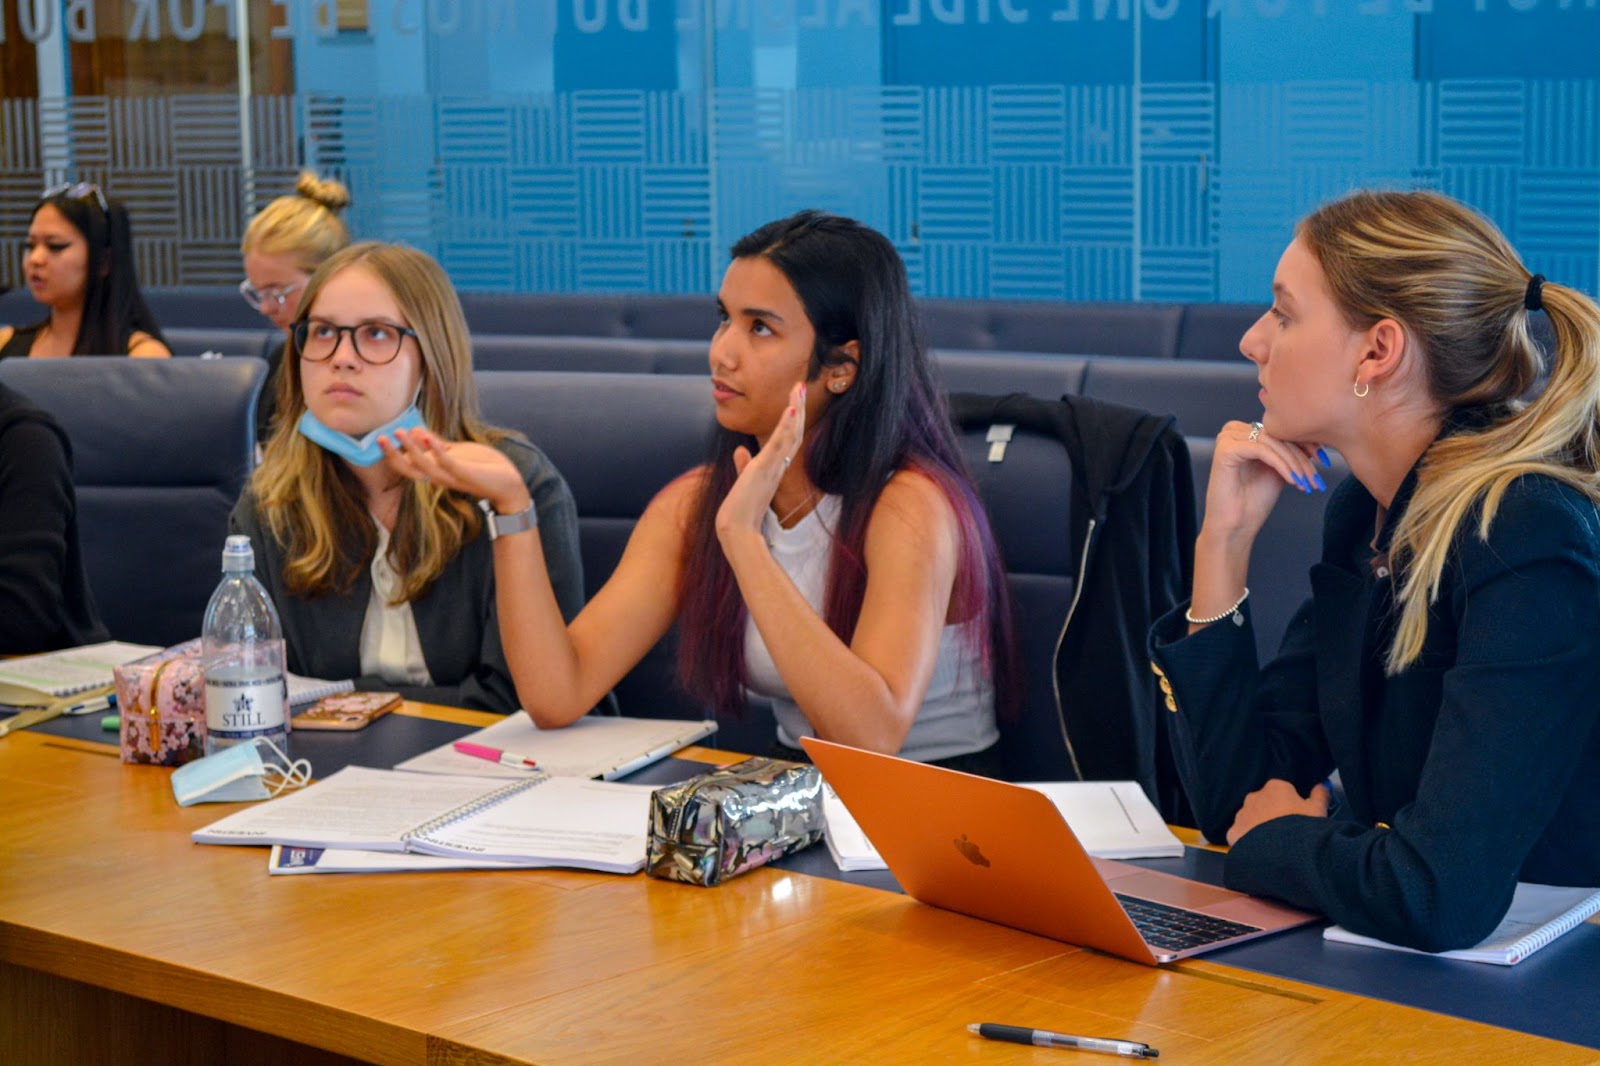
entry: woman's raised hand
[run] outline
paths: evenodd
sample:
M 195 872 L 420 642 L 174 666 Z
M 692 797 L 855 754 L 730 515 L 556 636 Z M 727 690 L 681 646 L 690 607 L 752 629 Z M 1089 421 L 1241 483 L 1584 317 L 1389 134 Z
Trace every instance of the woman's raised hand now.
M 489 501 L 499 514 L 513 514 L 526 509 L 531 502 L 522 476 L 506 456 L 488 445 L 468 442 L 444 442 L 424 428 L 394 430 L 392 437 L 380 437 L 379 443 L 391 470 L 414 481 L 430 481 L 444 488 Z
M 783 477 L 804 440 L 806 386 L 803 382 L 795 385 L 791 391 L 789 404 L 769 438 L 755 456 L 743 445 L 735 449 L 734 462 L 738 476 L 718 510 L 715 526 L 719 535 L 744 530 L 759 531 Z
M 1206 496 L 1204 524 L 1211 533 L 1242 541 L 1252 541 L 1266 520 L 1285 485 L 1291 485 L 1304 492 L 1326 491 L 1326 486 L 1316 467 L 1318 458 L 1327 467 L 1326 453 L 1320 446 L 1279 440 L 1263 429 L 1261 423 L 1228 422 L 1217 436 Z

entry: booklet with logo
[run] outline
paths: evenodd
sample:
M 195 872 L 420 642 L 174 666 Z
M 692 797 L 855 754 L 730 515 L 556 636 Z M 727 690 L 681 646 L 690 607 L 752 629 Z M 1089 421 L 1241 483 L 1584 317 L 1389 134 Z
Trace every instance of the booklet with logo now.
M 566 866 L 629 874 L 643 869 L 650 797 L 654 787 L 527 773 L 511 783 L 478 777 L 415 774 L 350 766 L 299 791 L 239 811 L 191 833 L 195 843 L 265 845 L 320 849 L 343 849 L 481 859 L 518 866 Z
M 1337 925 L 1326 928 L 1323 934 L 1324 940 L 1418 954 L 1434 954 L 1438 957 L 1503 965 L 1514 965 L 1578 926 L 1600 910 L 1600 889 L 1588 887 L 1565 887 L 1519 882 L 1507 915 L 1489 937 L 1471 948 L 1429 953 L 1353 933 Z
M 1043 793 L 1052 801 L 1087 850 L 1094 857 L 1110 859 L 1182 857 L 1184 847 L 1162 820 L 1160 814 L 1136 782 L 1126 781 L 1023 783 L 1027 787 Z M 825 840 L 840 871 L 881 870 L 887 867 L 854 818 L 829 788 L 824 795 Z

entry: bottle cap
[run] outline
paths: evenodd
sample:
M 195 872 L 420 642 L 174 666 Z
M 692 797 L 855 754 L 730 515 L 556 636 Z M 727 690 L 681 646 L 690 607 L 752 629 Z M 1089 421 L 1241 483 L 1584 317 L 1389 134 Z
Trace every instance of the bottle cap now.
M 249 537 L 242 535 L 231 535 L 227 537 L 222 555 L 222 569 L 224 573 L 253 572 L 254 566 L 253 548 Z

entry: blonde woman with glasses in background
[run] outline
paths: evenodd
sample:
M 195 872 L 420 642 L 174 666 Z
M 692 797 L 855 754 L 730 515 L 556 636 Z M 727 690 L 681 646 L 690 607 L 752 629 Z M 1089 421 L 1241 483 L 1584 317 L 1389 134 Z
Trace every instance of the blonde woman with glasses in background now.
M 1233 845 L 1224 870 L 1229 886 L 1319 911 L 1356 933 L 1432 952 L 1480 943 L 1506 915 L 1517 882 L 1600 887 L 1600 308 L 1578 291 L 1531 274 L 1493 224 L 1455 200 L 1428 192 L 1362 192 L 1323 206 L 1302 221 L 1276 268 L 1272 306 L 1240 343 L 1263 385 L 1260 420 L 1226 424 L 1217 439 L 1196 553 L 1193 599 L 1153 626 L 1152 661 L 1166 695 L 1178 769 L 1205 835 Z M 1352 473 L 1327 500 L 1321 561 L 1311 569 L 1312 597 L 1291 622 L 1277 657 L 1258 669 L 1246 587 L 1252 546 L 1284 486 L 1322 492 L 1327 448 L 1340 452 Z M 1548 361 L 1530 337 L 1530 317 L 1547 315 L 1556 340 Z M 1345 806 L 1331 817 L 1325 778 L 1339 770 Z
M 288 334 L 295 320 L 310 276 L 330 257 L 350 244 L 350 235 L 340 213 L 352 202 L 345 184 L 307 171 L 300 173 L 294 193 L 275 198 L 250 220 L 241 243 L 245 279 L 238 288 L 243 299 L 285 333 L 285 344 L 270 356 L 268 375 L 257 412 L 257 438 L 264 442 L 270 435 L 278 373 L 289 347 Z
M 490 533 L 511 530 L 489 526 L 478 502 L 430 483 L 409 481 L 385 463 L 374 438 L 398 427 L 424 426 L 441 438 L 487 445 L 515 467 L 533 505 L 521 519 L 537 529 L 561 611 L 571 619 L 582 605 L 582 582 L 575 500 L 544 453 L 520 437 L 481 423 L 471 367 L 470 339 L 455 291 L 438 263 L 416 249 L 367 241 L 334 254 L 310 280 L 292 334 L 293 355 L 279 375 L 277 402 L 281 415 L 250 485 L 232 514 L 232 531 L 251 537 L 260 575 L 281 615 L 291 671 L 309 676 L 356 679 L 357 689 L 395 690 L 420 701 L 509 713 L 520 705 L 499 637 Z
M 48 316 L 32 325 L 0 328 L 0 358 L 88 355 L 129 355 L 139 357 L 165 357 L 171 354 L 140 291 L 133 253 L 130 219 L 125 208 L 92 183 L 63 184 L 44 191 L 31 217 L 22 260 L 24 279 L 33 298 L 48 308 Z

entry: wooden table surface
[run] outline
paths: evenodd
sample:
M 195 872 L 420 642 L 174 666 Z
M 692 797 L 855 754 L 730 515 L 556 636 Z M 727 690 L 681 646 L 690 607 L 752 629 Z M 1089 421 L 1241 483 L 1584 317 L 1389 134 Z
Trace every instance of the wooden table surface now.
M 1144 1041 L 1160 1048 L 1163 1063 L 1598 1061 L 1587 1049 L 1199 961 L 1149 968 L 922 905 L 900 895 L 768 868 L 711 889 L 633 877 L 553 870 L 268 877 L 265 848 L 194 846 L 187 834 L 232 809 L 223 805 L 177 808 L 163 769 L 124 766 L 107 746 L 25 731 L 0 742 L 0 1063 L 336 1063 L 354 1059 L 381 1063 L 836 1062 L 1069 1063 L 1079 1054 L 992 1043 L 967 1035 L 967 1022 L 993 1021 Z M 416 712 L 476 723 L 471 713 L 408 707 Z

